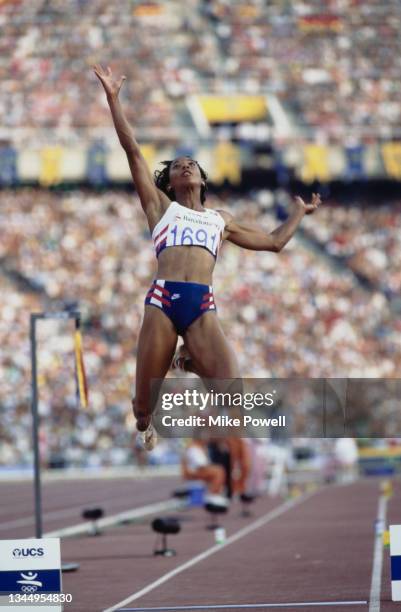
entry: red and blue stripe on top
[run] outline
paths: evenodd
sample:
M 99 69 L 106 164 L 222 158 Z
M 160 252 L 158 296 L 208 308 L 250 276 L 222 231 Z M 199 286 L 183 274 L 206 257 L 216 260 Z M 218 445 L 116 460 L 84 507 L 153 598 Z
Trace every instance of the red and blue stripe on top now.
M 216 258 L 221 245 L 225 226 L 225 222 L 222 216 L 216 211 L 209 209 L 205 209 L 205 211 L 196 211 L 183 206 L 176 202 L 172 202 L 152 232 L 152 237 L 157 258 L 165 248 L 176 246 L 195 246 L 204 248 L 208 251 Z

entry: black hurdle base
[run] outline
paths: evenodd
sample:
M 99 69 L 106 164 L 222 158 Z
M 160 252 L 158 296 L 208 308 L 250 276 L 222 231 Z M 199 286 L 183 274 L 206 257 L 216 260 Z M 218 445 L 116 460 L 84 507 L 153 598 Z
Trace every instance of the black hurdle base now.
M 174 549 L 170 548 L 167 547 L 167 538 L 166 534 L 160 534 L 161 537 L 158 536 L 156 540 L 156 547 L 153 552 L 154 556 L 158 556 L 171 557 L 176 555 L 176 551 Z M 161 539 L 160 547 L 157 547 L 157 543 L 160 542 Z
M 153 520 L 152 525 L 152 529 L 157 533 L 156 546 L 153 552 L 154 556 L 159 556 L 170 557 L 176 555 L 176 550 L 167 547 L 167 534 L 176 534 L 180 532 L 181 528 L 179 521 L 175 518 L 171 517 L 158 517 Z
M 248 518 L 252 516 L 252 513 L 250 509 L 250 505 L 256 500 L 256 495 L 251 494 L 247 493 L 242 493 L 241 495 L 240 493 L 241 511 L 241 517 L 244 518 Z

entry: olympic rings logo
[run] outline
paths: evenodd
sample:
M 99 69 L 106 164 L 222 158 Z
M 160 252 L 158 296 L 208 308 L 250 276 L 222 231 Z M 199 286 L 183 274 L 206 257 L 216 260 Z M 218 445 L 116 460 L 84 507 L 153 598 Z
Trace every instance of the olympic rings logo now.
M 33 585 L 26 585 L 21 587 L 21 590 L 26 593 L 34 593 L 37 591 L 37 587 Z

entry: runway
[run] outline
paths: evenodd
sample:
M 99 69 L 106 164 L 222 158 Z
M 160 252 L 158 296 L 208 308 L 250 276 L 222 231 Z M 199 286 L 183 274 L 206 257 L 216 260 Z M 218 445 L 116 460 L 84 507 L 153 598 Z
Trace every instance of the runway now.
M 177 556 L 169 558 L 154 557 L 152 553 L 155 537 L 150 528 L 150 519 L 109 528 L 99 537 L 84 536 L 62 539 L 62 560 L 80 562 L 79 572 L 63 575 L 63 592 L 72 594 L 73 602 L 64 608 L 69 611 L 84 612 L 127 610 L 248 610 L 258 609 L 331 610 L 367 610 L 374 612 L 397 610 L 390 597 L 389 554 L 385 548 L 379 571 L 379 583 L 373 586 L 377 562 L 375 558 L 375 521 L 378 514 L 380 495 L 380 480 L 370 479 L 347 485 L 328 486 L 292 499 L 262 498 L 254 504 L 251 518 L 242 518 L 238 502 L 234 502 L 223 522 L 227 532 L 226 544 L 216 545 L 213 532 L 206 530 L 207 517 L 201 507 L 172 512 L 182 520 L 182 533 L 171 537 L 170 545 L 176 549 Z M 79 519 L 81 506 L 103 504 L 108 514 L 171 498 L 170 494 L 177 484 L 175 477 L 144 480 L 73 481 L 52 484 L 46 489 L 45 529 L 66 527 Z M 27 524 L 6 528 L 7 524 L 28 519 L 26 510 L 11 514 L 13 508 L 21 508 L 30 495 L 29 483 L 0 483 L 0 492 L 2 500 L 0 530 L 9 537 L 32 536 L 32 526 Z M 393 495 L 386 503 L 388 522 L 399 523 L 401 484 L 396 480 Z M 372 601 L 372 588 L 379 588 L 376 603 Z

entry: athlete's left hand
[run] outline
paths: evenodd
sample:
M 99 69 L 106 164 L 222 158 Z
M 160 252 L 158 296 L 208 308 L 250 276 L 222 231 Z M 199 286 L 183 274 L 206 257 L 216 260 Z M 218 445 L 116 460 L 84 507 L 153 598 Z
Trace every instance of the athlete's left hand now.
M 303 210 L 305 214 L 313 214 L 317 209 L 321 203 L 321 199 L 320 194 L 317 194 L 313 193 L 312 196 L 312 201 L 309 203 L 305 203 L 303 199 L 299 196 L 295 196 L 295 202 L 297 206 Z

